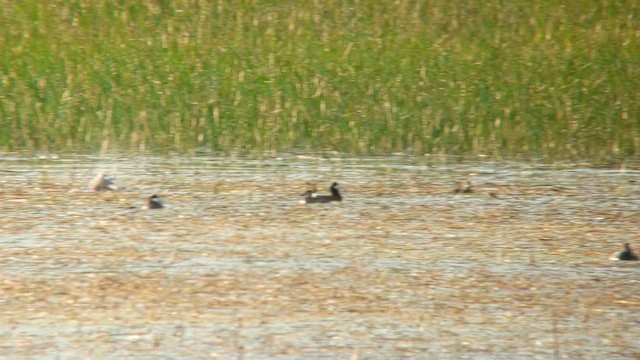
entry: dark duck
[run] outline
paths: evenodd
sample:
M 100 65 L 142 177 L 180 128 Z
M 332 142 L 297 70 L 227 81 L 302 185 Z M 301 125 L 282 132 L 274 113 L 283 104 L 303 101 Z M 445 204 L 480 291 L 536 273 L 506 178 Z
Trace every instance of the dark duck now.
M 327 203 L 335 201 L 342 201 L 342 197 L 339 191 L 341 187 L 338 183 L 334 182 L 330 188 L 331 195 L 318 195 L 314 190 L 308 190 L 300 196 L 305 196 L 304 203 Z
M 150 209 L 161 209 L 164 207 L 162 201 L 158 196 L 154 194 L 148 198 L 146 203 L 145 208 Z
M 639 260 L 638 256 L 636 255 L 630 247 L 628 243 L 624 243 L 624 250 L 616 253 L 612 255 L 610 259 L 612 260 L 631 261 L 635 261 Z

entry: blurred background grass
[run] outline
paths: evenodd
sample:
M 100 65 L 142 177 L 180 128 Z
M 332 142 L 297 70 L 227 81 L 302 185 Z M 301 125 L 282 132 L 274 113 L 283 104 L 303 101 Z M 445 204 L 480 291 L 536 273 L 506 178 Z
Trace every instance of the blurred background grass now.
M 483 154 L 496 157 L 524 156 L 551 159 L 579 158 L 598 161 L 626 159 L 640 154 L 640 4 L 634 1 L 608 0 L 467 2 L 460 0 L 408 1 L 272 1 L 226 0 L 72 1 L 0 0 L 0 150 L 35 149 L 41 151 L 104 151 L 108 149 L 193 152 L 203 148 L 222 152 L 307 151 L 333 150 L 355 155 L 392 153 Z

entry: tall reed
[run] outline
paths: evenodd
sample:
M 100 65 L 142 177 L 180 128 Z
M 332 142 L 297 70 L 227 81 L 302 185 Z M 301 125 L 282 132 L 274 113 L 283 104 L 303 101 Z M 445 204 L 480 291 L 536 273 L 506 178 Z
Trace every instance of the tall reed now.
M 494 156 L 539 156 L 547 158 L 623 159 L 640 154 L 640 5 L 633 1 L 504 1 L 470 2 L 454 0 L 376 2 L 372 1 L 258 1 L 244 0 L 70 1 L 0 0 L 0 148 L 11 150 L 28 148 L 91 151 L 118 149 L 191 152 L 201 148 L 247 152 L 301 150 L 333 150 L 354 154 L 385 154 L 396 152 L 455 154 L 485 153 Z

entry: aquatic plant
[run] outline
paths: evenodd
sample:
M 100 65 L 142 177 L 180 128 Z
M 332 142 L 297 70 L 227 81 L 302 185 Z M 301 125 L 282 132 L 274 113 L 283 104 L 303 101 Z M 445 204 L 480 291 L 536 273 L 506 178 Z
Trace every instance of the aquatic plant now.
M 492 2 L 478 3 L 439 0 L 428 2 L 402 0 L 391 3 L 347 1 L 255 2 L 242 0 L 131 2 L 97 0 L 85 2 L 1 0 L 0 20 L 0 149 L 11 150 L 27 148 L 96 151 L 119 149 L 192 152 L 202 148 L 220 151 L 260 152 L 272 150 L 332 150 L 354 154 L 385 154 L 394 152 L 454 154 L 484 153 L 493 156 L 540 156 L 551 159 L 572 157 L 591 159 L 626 158 L 640 153 L 640 44 L 637 36 L 639 5 L 631 1 Z

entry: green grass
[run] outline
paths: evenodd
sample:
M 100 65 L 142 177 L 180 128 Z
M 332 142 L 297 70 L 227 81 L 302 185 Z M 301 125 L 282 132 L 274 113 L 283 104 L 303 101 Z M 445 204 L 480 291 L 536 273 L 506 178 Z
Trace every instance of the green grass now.
M 552 159 L 580 158 L 594 160 L 631 158 L 640 154 L 640 5 L 633 1 L 509 1 L 469 2 L 457 0 L 377 2 L 371 1 L 124 1 L 0 1 L 0 149 L 103 151 L 107 149 L 193 152 L 202 147 L 224 152 L 255 152 L 296 150 L 333 150 L 353 154 L 384 154 L 409 150 L 415 153 L 462 154 L 482 153 L 497 157 L 525 156 Z

